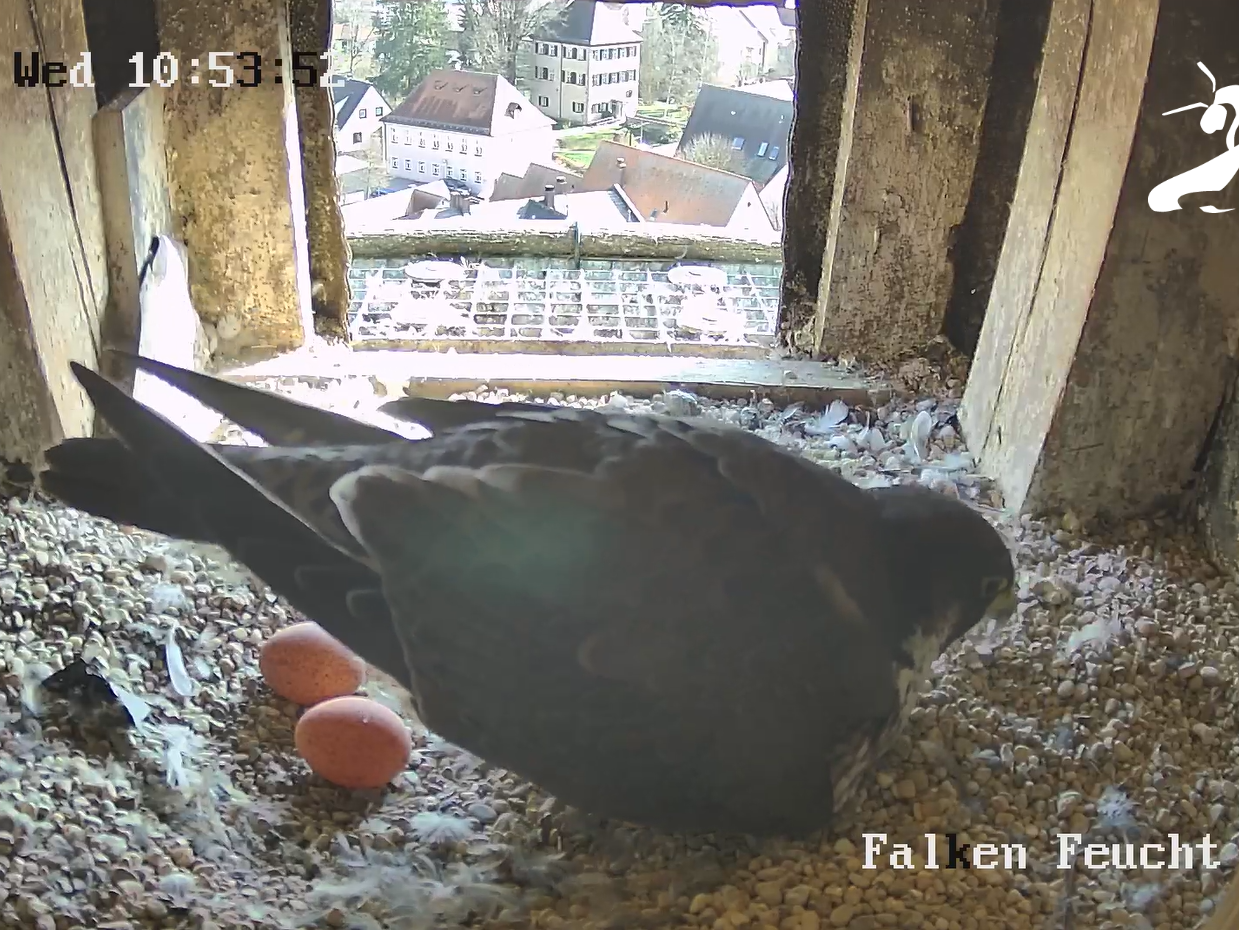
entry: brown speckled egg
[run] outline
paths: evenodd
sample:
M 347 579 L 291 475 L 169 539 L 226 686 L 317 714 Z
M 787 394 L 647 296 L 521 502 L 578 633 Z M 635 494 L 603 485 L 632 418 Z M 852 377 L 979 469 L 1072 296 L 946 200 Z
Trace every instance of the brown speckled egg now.
M 279 696 L 304 706 L 313 705 L 328 699 L 352 694 L 365 682 L 366 666 L 363 660 L 314 622 L 301 622 L 280 630 L 262 645 L 259 660 L 260 670 L 268 686 Z
M 379 789 L 397 776 L 407 765 L 412 746 L 409 731 L 396 713 L 371 699 L 359 696 L 349 696 L 327 700 L 308 709 L 298 721 L 295 731 L 295 746 L 315 774 L 336 785 L 352 789 Z

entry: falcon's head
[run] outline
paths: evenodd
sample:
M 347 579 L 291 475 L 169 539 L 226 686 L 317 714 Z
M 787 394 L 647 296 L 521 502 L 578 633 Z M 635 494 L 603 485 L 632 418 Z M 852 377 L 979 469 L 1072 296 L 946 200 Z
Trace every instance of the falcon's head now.
M 899 644 L 900 658 L 924 672 L 943 651 L 981 621 L 990 617 L 1004 622 L 1014 611 L 1017 603 L 1012 554 L 1003 536 L 978 511 L 958 500 L 920 486 L 900 486 L 872 490 L 881 514 L 884 539 L 896 585 L 897 616 L 893 633 Z

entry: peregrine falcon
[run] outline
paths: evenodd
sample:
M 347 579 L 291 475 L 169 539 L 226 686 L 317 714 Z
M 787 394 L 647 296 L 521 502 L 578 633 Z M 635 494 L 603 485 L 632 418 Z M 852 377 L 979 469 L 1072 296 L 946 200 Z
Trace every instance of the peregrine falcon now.
M 48 450 L 41 486 L 66 504 L 104 518 L 175 537 L 220 545 L 299 610 L 408 689 L 423 723 L 440 736 L 589 813 L 666 830 L 802 836 L 827 826 L 896 732 L 937 656 L 984 617 L 1009 615 L 1015 606 L 1012 559 L 1000 533 L 968 505 L 920 487 L 864 489 L 754 434 L 714 423 L 612 410 L 403 397 L 382 407 L 389 416 L 423 425 L 432 436 L 416 440 L 265 392 L 136 357 L 134 363 L 265 440 L 267 447 L 201 444 L 91 370 L 75 364 L 72 371 L 117 438 L 69 439 Z

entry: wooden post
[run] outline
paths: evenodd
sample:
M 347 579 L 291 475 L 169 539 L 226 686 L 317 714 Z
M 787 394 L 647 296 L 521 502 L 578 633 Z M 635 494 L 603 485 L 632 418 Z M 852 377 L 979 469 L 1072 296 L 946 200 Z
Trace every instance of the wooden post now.
M 819 294 L 828 289 L 841 215 L 843 184 L 850 158 L 857 93 L 869 0 L 818 0 L 798 5 L 797 82 L 798 105 L 789 145 L 789 175 L 785 200 L 783 239 L 784 263 L 779 339 L 786 346 L 810 352 L 819 346 L 817 315 Z
M 158 0 L 160 47 L 179 62 L 184 73 L 168 92 L 166 109 L 172 203 L 176 236 L 186 244 L 194 303 L 202 318 L 215 326 L 221 351 L 229 355 L 249 349 L 286 350 L 302 345 L 312 324 L 301 155 L 292 83 L 295 52 L 311 52 L 304 59 L 323 75 L 326 65 L 313 51 L 291 48 L 286 4 L 249 0 L 218 4 L 183 0 Z M 222 53 L 220 63 L 232 67 L 235 81 L 231 87 L 212 87 L 209 81 L 223 72 L 210 72 L 210 52 Z M 233 56 L 246 51 L 260 55 L 260 74 L 244 69 L 254 61 Z M 257 86 L 240 86 L 256 79 Z
M 1147 195 L 1158 183 L 1216 157 L 1225 142 L 1201 132 L 1198 112 L 1164 116 L 1165 111 L 1211 97 L 1209 82 L 1194 66 L 1199 59 L 1213 69 L 1220 86 L 1239 80 L 1239 51 L 1234 44 L 1239 14 L 1231 0 L 1208 0 L 1188 6 L 1148 0 L 1055 0 L 1035 105 L 1008 230 L 960 417 L 970 446 L 1012 507 L 1120 518 L 1147 511 L 1170 499 L 1189 481 L 1228 382 L 1239 290 L 1234 287 L 1235 221 L 1199 209 L 1224 194 L 1193 195 L 1175 212 L 1153 212 Z
M 103 235 L 90 132 L 96 102 L 88 84 L 76 86 L 68 80 L 86 81 L 81 69 L 60 86 L 15 86 L 11 80 L 0 83 L 0 309 L 0 409 L 0 457 L 33 464 L 46 446 L 65 436 L 88 435 L 92 421 L 89 403 L 71 375 L 67 362 L 74 360 L 93 366 L 96 362 L 99 319 L 106 294 Z M 35 52 L 46 62 L 80 63 L 87 47 L 80 0 L 0 0 L 0 31 L 28 65 Z
M 312 304 L 316 326 L 340 336 L 346 336 L 350 297 L 347 268 L 350 257 L 338 195 L 335 171 L 334 108 L 327 87 L 317 86 L 296 89 L 296 101 L 302 150 L 310 274 L 312 282 Z M 293 47 L 325 53 L 330 47 L 331 17 L 331 0 L 291 0 L 290 10 Z
M 148 267 L 156 237 L 170 235 L 173 227 L 168 188 L 163 88 L 128 89 L 98 111 L 93 130 L 106 237 L 109 296 L 103 328 L 103 345 L 138 352 L 145 322 L 159 332 L 174 331 L 187 341 L 188 363 L 202 369 L 211 352 L 209 337 L 195 315 L 172 326 L 163 326 L 159 317 L 177 312 L 173 307 L 150 307 L 154 318 L 142 319 L 140 278 Z M 133 370 L 107 354 L 100 361 L 108 375 L 131 390 L 133 386 Z
M 996 36 L 997 4 L 979 0 L 943 4 L 928 0 L 869 0 L 849 167 L 843 181 L 842 218 L 818 288 L 814 340 L 817 353 L 887 361 L 914 355 L 942 331 L 953 283 L 952 246 L 969 200 Z

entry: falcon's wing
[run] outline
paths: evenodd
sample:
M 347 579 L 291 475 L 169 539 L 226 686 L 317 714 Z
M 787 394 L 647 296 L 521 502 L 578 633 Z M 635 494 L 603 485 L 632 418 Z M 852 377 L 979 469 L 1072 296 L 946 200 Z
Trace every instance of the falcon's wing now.
M 826 771 L 843 735 L 886 720 L 895 707 L 890 655 L 872 621 L 886 590 L 867 498 L 849 483 L 752 435 L 648 417 L 605 417 L 592 424 L 532 415 L 517 418 L 503 430 L 513 444 L 551 448 L 578 428 L 622 433 L 628 440 L 587 470 L 524 462 L 434 466 L 418 472 L 396 466 L 370 466 L 341 478 L 331 490 L 345 522 L 377 565 L 427 709 L 427 722 L 449 739 L 553 787 L 573 765 L 574 744 L 613 748 L 617 766 L 637 748 L 681 767 L 706 748 L 684 737 L 726 741 L 745 733 L 744 762 L 717 773 L 717 779 L 757 781 L 756 770 L 788 755 L 791 740 L 806 763 L 815 753 Z
M 374 572 L 343 545 L 333 542 L 220 454 L 194 440 L 99 375 L 75 363 L 72 370 L 101 415 L 123 442 L 131 472 L 152 483 L 144 494 L 133 481 L 124 482 L 128 498 L 107 499 L 107 489 L 73 482 L 90 464 L 81 460 L 85 445 L 67 456 L 79 471 L 63 475 L 60 489 L 96 505 L 87 510 L 117 519 L 123 507 L 132 506 L 155 523 L 161 518 L 154 512 L 162 503 L 174 508 L 175 518 L 186 531 L 183 535 L 222 546 L 295 606 L 367 661 L 401 681 L 408 682 L 408 671 Z M 64 445 L 48 451 L 51 472 L 41 477 L 45 487 L 57 495 L 56 459 Z M 125 465 L 113 445 L 101 465 Z M 292 450 L 282 467 L 295 473 L 297 450 Z M 270 454 L 276 450 L 251 449 L 247 454 Z

